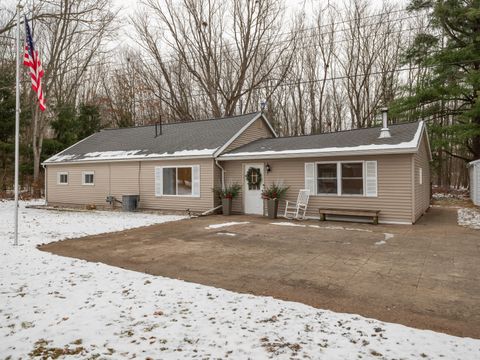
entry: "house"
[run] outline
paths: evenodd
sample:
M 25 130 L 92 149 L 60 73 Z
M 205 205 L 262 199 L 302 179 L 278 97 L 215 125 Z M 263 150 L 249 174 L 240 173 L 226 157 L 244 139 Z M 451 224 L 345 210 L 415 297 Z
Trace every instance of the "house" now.
M 206 211 L 220 204 L 212 192 L 213 187 L 236 182 L 241 183 L 243 190 L 241 196 L 233 202 L 233 210 L 239 213 L 262 214 L 265 208 L 260 193 L 263 185 L 281 182 L 290 187 L 286 199 L 295 200 L 300 189 L 307 188 L 311 191 L 308 215 L 318 218 L 318 207 L 381 210 L 379 222 L 412 224 L 428 209 L 430 200 L 430 180 L 429 163 L 431 157 L 425 125 L 421 122 L 393 125 L 389 128 L 370 128 L 304 136 L 278 137 L 266 117 L 260 112 L 224 118 L 162 125 L 161 129 L 155 126 L 103 130 L 88 137 L 45 161 L 46 177 L 46 198 L 49 205 L 65 206 L 94 204 L 105 207 L 107 195 L 120 199 L 126 194 L 140 195 L 139 207 L 145 209 Z M 254 177 L 260 181 L 248 181 L 246 174 Z
M 473 161 L 468 164 L 469 171 L 470 185 L 470 197 L 472 201 L 475 205 L 480 206 L 480 159 Z

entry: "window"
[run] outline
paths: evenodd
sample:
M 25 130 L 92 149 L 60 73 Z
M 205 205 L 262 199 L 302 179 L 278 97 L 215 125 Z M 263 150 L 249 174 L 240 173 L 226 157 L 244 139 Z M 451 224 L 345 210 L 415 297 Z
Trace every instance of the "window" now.
M 171 196 L 199 196 L 199 168 L 198 164 L 193 166 L 171 167 L 155 167 L 155 188 L 156 196 L 162 196 L 166 195 Z
M 363 163 L 341 163 L 342 185 L 341 184 L 342 194 L 351 195 L 363 195 Z
M 92 171 L 86 171 L 82 173 L 82 177 L 83 179 L 82 184 L 85 185 L 94 185 L 94 172 Z
M 338 194 L 337 168 L 337 163 L 324 163 L 322 164 L 317 164 L 317 194 Z
M 341 161 L 335 162 L 305 163 L 305 189 L 309 189 L 311 194 L 319 195 L 354 196 L 378 197 L 377 168 L 377 161 L 373 160 L 369 161 Z
M 68 172 L 57 172 L 57 184 L 62 185 L 68 185 Z
M 179 167 L 177 168 L 163 168 L 163 195 L 192 195 L 192 167 Z

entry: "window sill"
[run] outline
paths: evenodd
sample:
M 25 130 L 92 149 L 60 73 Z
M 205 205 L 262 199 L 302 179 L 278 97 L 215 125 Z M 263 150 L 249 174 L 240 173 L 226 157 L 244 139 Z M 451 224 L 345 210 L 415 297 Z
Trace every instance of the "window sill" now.
M 81 185 L 86 186 L 93 186 L 96 184 L 90 183 L 84 183 Z

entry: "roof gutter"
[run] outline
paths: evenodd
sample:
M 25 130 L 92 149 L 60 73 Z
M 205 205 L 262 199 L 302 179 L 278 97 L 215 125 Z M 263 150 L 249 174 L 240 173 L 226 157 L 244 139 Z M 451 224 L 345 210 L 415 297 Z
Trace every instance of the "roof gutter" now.
M 348 151 L 320 152 L 291 153 L 266 154 L 258 153 L 254 153 L 242 155 L 235 156 L 231 155 L 224 155 L 219 157 L 220 160 L 225 161 L 236 160 L 259 159 L 293 158 L 316 157 L 336 157 L 340 156 L 365 155 L 375 155 L 398 154 L 409 154 L 417 152 L 418 149 L 415 147 L 410 147 L 412 148 L 398 149 L 370 150 L 366 150 L 360 151 L 356 150 Z
M 45 165 L 63 165 L 82 164 L 99 163 L 122 162 L 127 162 L 150 161 L 159 161 L 166 160 L 164 161 L 179 160 L 207 159 L 211 159 L 214 157 L 211 155 L 200 155 L 198 156 L 188 156 L 184 157 L 174 156 L 169 157 L 165 156 L 166 157 L 135 158 L 125 158 L 113 159 L 91 160 L 65 161 L 60 161 L 56 162 L 54 161 L 48 162 L 48 159 L 40 164 Z

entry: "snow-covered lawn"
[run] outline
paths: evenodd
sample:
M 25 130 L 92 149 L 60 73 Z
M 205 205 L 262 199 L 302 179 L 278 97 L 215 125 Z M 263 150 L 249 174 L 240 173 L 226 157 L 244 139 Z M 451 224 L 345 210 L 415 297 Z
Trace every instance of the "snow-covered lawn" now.
M 11 246 L 12 202 L 0 202 L 0 358 L 15 358 L 37 355 L 45 358 L 62 354 L 68 358 L 112 358 L 199 359 L 210 358 L 259 359 L 271 357 L 280 358 L 341 359 L 375 358 L 480 359 L 480 341 L 410 328 L 400 325 L 385 323 L 355 315 L 334 313 L 313 308 L 302 304 L 236 293 L 172 279 L 157 277 L 100 264 L 56 256 L 37 250 L 34 245 L 71 237 L 117 230 L 178 219 L 174 216 L 96 212 L 59 212 L 21 208 L 21 247 Z
M 479 210 L 472 208 L 460 208 L 457 212 L 457 220 L 459 225 L 465 226 L 474 229 L 480 229 L 480 210 Z

